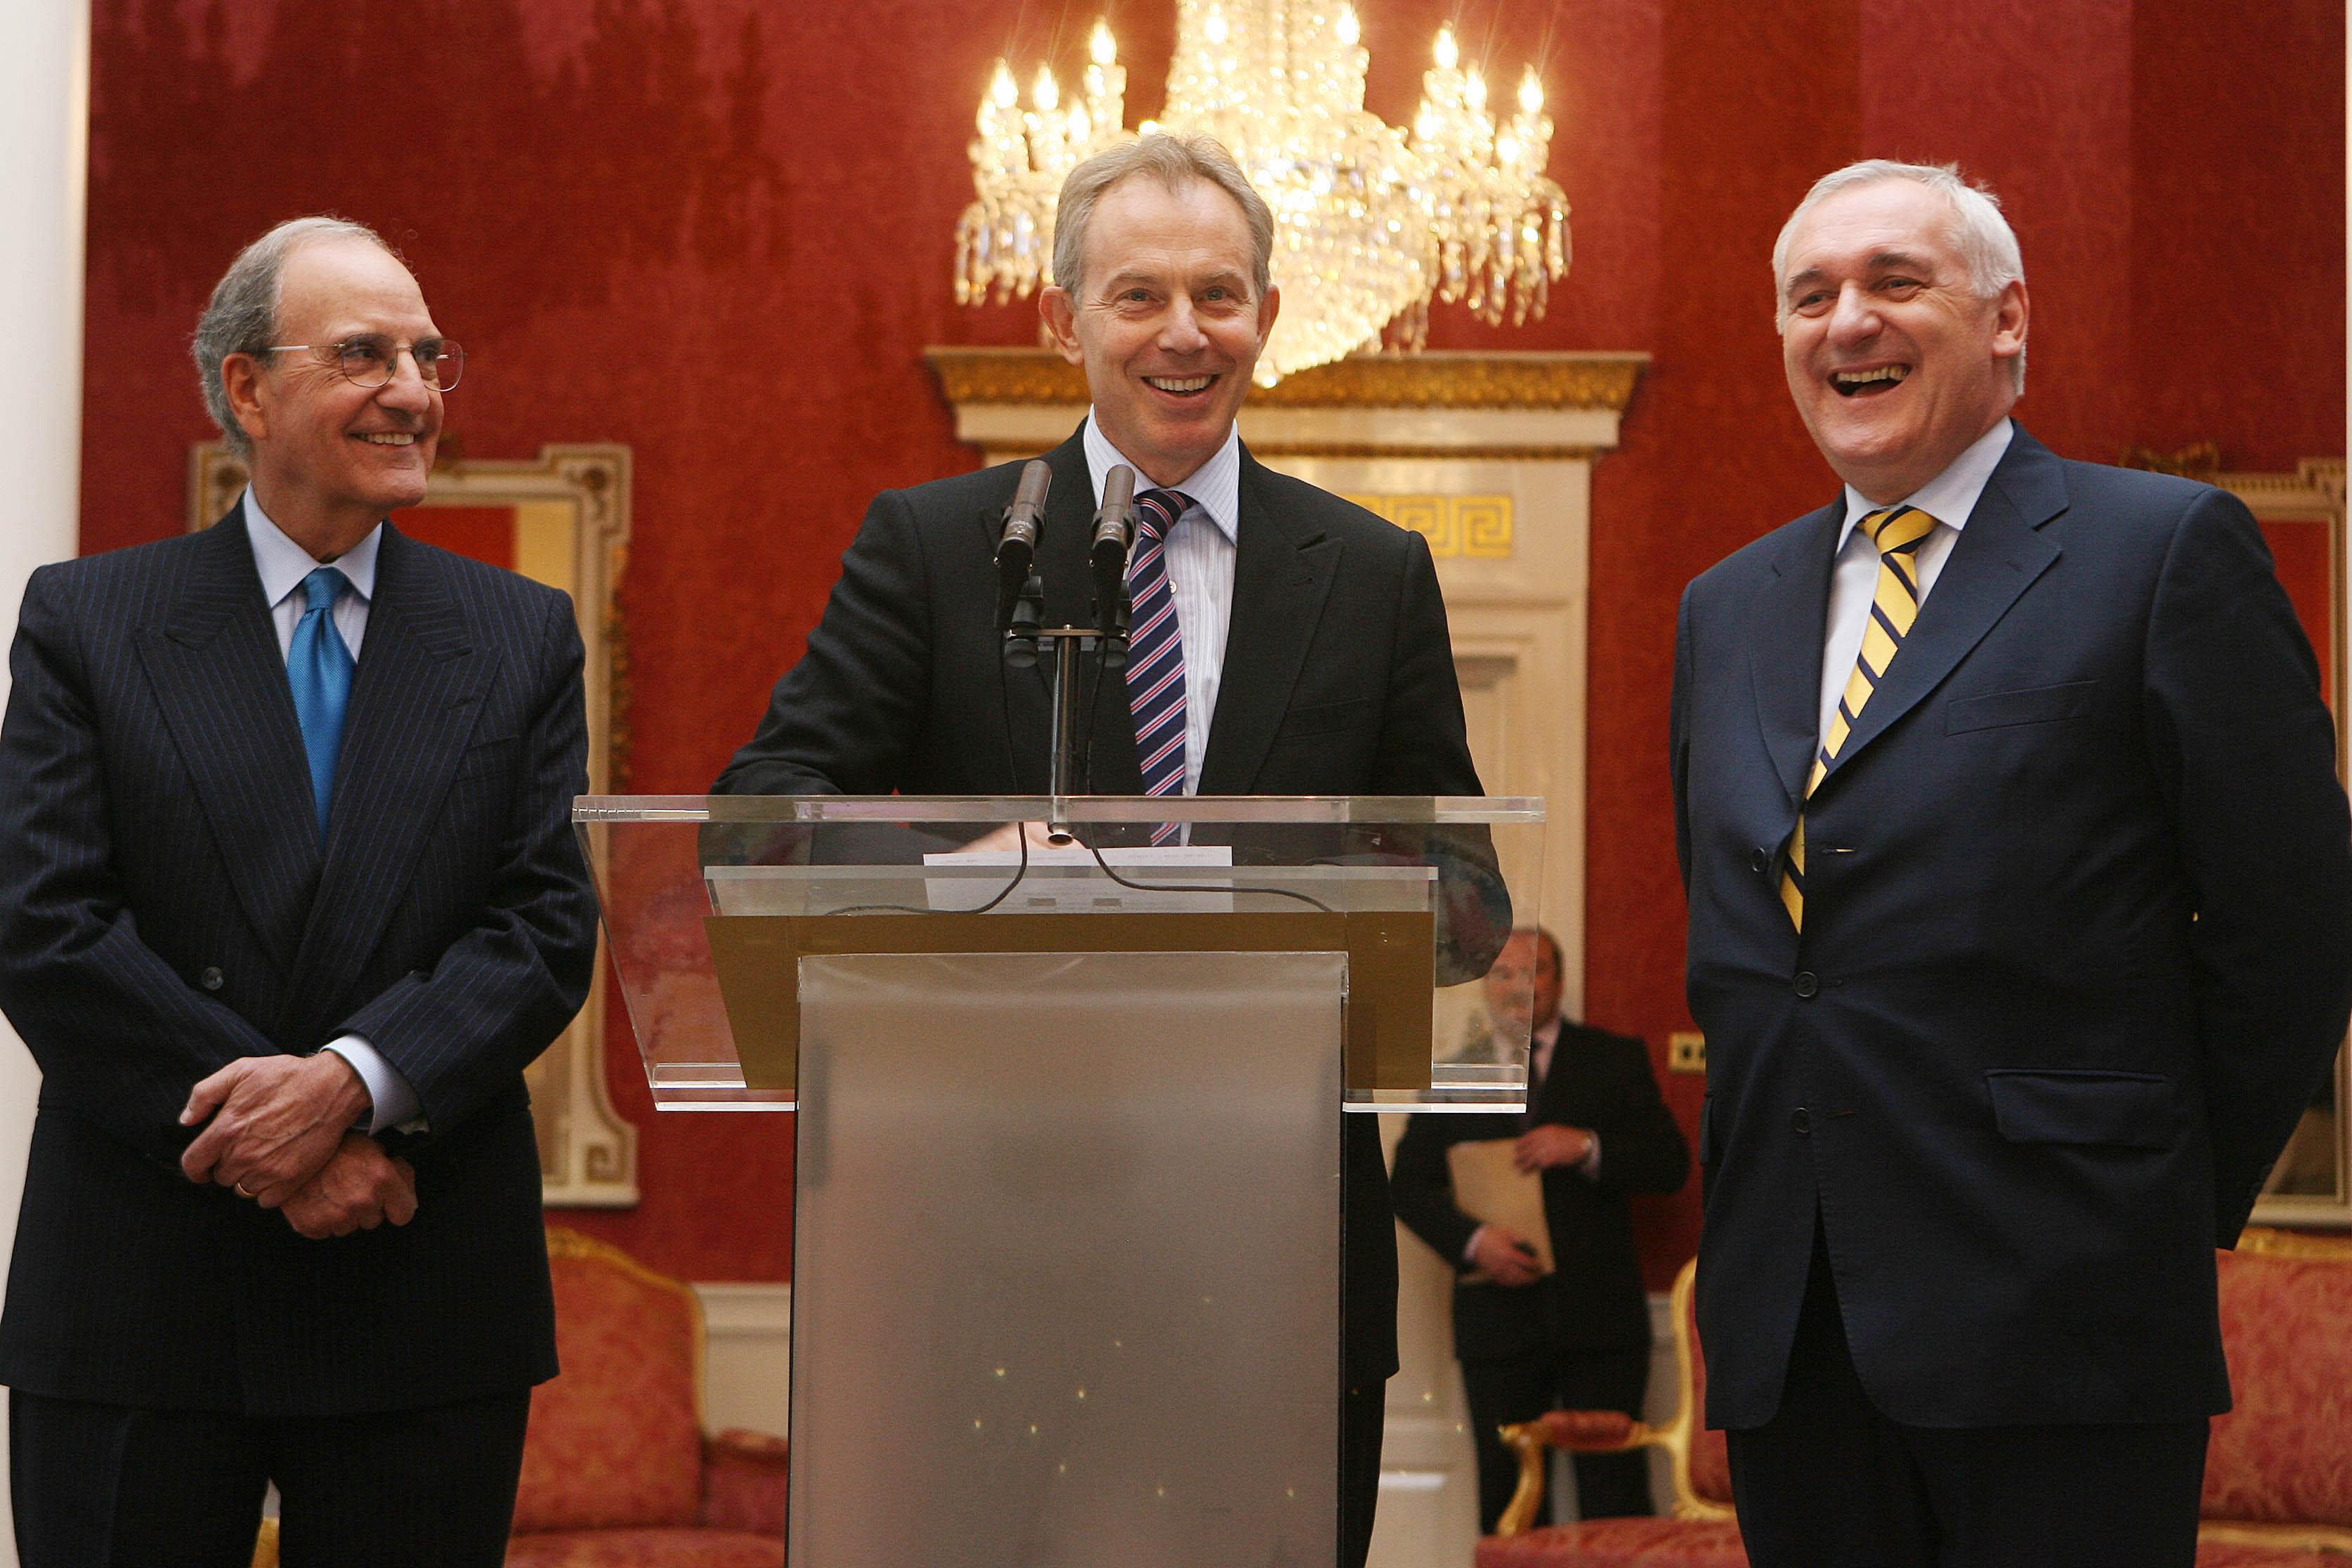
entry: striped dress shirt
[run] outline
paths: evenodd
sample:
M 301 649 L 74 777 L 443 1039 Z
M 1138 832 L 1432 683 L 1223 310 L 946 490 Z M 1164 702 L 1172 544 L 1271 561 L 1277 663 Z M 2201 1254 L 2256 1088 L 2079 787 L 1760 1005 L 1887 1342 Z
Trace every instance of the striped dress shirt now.
M 1239 447 L 1236 426 L 1212 457 L 1181 482 L 1161 488 L 1181 490 L 1192 501 L 1162 544 L 1169 582 L 1177 614 L 1186 680 L 1185 795 L 1196 794 L 1219 689 L 1230 621 L 1237 552 Z M 1106 477 L 1110 468 L 1122 464 L 1137 471 L 1137 491 L 1156 488 L 1139 467 L 1118 451 L 1102 434 L 1090 409 L 1083 439 L 1096 504 L 1099 506 Z

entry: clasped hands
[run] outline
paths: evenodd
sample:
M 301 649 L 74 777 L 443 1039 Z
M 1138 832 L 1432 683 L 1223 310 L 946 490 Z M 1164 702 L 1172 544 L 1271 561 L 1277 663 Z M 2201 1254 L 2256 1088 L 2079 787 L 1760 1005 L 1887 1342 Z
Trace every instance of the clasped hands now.
M 182 1169 L 190 1181 L 227 1186 L 268 1209 L 280 1210 L 298 1234 L 314 1239 L 344 1236 L 387 1222 L 404 1226 L 415 1212 L 415 1172 L 406 1161 L 388 1153 L 375 1139 L 352 1129 L 372 1101 L 355 1069 L 338 1053 L 323 1051 L 312 1057 L 271 1056 L 239 1058 L 197 1083 L 179 1118 L 184 1127 L 208 1122 L 182 1156 Z
M 1470 1244 L 1469 1263 L 1498 1285 L 1518 1289 L 1534 1283 L 1543 1276 L 1535 1248 L 1509 1226 L 1491 1222 L 1479 1226 Z M 1548 1122 L 1529 1130 L 1515 1142 L 1514 1164 L 1521 1172 L 1536 1173 L 1551 1167 L 1581 1165 L 1591 1153 L 1595 1137 L 1588 1130 Z

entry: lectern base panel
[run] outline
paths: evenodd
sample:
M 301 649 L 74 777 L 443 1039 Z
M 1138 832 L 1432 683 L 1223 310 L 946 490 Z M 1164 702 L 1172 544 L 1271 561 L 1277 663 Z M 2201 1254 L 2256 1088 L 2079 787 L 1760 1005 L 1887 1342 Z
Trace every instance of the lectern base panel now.
M 1344 955 L 1259 953 L 855 955 L 802 961 L 789 1563 L 795 1568 L 901 1563 L 981 1568 L 1326 1568 L 1335 1561 L 1339 1368 L 1339 1116 Z

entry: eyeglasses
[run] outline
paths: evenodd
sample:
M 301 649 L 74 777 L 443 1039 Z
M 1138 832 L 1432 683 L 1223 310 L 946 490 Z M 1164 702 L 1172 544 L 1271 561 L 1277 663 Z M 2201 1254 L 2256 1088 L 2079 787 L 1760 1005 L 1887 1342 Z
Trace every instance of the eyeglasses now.
M 388 384 L 394 377 L 400 354 L 406 353 L 414 362 L 422 383 L 445 393 L 457 385 L 464 371 L 464 351 L 457 342 L 442 339 L 425 339 L 404 349 L 380 336 L 361 336 L 329 344 L 271 345 L 259 352 L 273 353 L 307 350 L 331 356 L 345 379 L 364 389 L 377 389 Z

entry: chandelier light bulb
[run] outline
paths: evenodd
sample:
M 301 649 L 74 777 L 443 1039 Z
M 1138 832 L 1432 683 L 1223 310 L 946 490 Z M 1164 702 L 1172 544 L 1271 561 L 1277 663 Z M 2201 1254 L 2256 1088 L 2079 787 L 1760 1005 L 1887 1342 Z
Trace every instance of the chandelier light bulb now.
M 1066 98 L 1049 69 L 1034 67 L 1033 111 L 1018 112 L 1019 78 L 1001 60 L 979 107 L 979 136 L 970 143 L 975 197 L 957 223 L 954 291 L 959 303 L 1004 302 L 1050 283 L 1057 192 L 1078 162 L 1141 135 L 1204 133 L 1229 147 L 1277 217 L 1272 273 L 1286 301 L 1254 373 L 1261 384 L 1360 352 L 1422 347 L 1433 304 L 1461 304 L 1481 321 L 1516 324 L 1544 312 L 1549 287 L 1569 273 L 1568 202 L 1545 172 L 1553 129 L 1532 67 L 1518 80 L 1519 115 L 1497 126 L 1483 69 L 1466 67 L 1452 24 L 1437 28 L 1419 105 L 1393 125 L 1365 109 L 1364 0 L 1175 0 L 1177 44 L 1160 118 L 1125 129 L 1126 77 L 1107 17 L 1093 23 L 1087 61 Z

